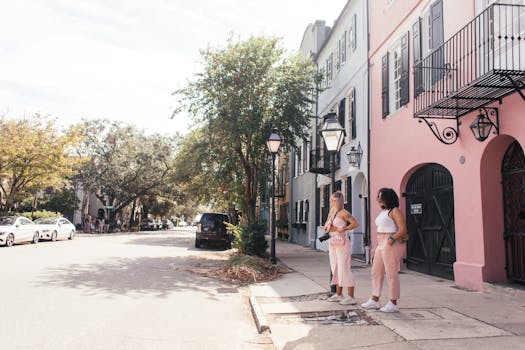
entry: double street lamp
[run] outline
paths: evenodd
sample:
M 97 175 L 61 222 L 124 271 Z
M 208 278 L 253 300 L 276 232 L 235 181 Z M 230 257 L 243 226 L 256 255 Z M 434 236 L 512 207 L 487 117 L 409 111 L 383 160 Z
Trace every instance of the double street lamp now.
M 271 201 L 271 249 L 270 262 L 275 265 L 276 261 L 275 248 L 275 190 L 275 158 L 278 152 L 282 139 L 278 132 L 276 128 L 272 128 L 269 136 L 267 141 L 267 145 L 268 149 L 272 156 L 272 178 Z
M 330 113 L 324 116 L 325 120 L 323 127 L 320 131 L 320 133 L 324 141 L 326 149 L 331 157 L 330 165 L 331 171 L 331 183 L 332 193 L 335 192 L 335 158 L 341 147 L 344 139 L 344 128 L 340 124 L 337 119 L 337 115 L 334 113 Z M 330 285 L 331 294 L 332 296 L 336 291 L 336 285 Z M 330 282 L 332 279 L 332 273 L 330 269 Z

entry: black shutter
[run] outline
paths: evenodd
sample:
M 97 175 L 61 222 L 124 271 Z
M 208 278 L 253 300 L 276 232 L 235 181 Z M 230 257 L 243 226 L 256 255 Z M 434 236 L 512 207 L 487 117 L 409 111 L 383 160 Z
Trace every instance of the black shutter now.
M 439 0 L 431 5 L 430 14 L 430 46 L 432 57 L 432 84 L 441 79 L 445 75 L 444 64 L 444 54 L 442 45 L 444 41 L 443 7 L 442 0 Z
M 342 99 L 341 99 L 339 103 L 338 114 L 338 120 L 344 130 L 345 128 L 345 121 L 346 117 L 345 112 L 345 107 L 346 99 L 344 98 Z
M 401 87 L 400 96 L 400 106 L 406 105 L 409 101 L 409 33 L 407 32 L 401 39 L 401 66 L 400 89 Z
M 422 56 L 421 48 L 422 44 L 421 33 L 421 18 L 417 18 L 419 19 L 412 25 L 413 45 L 414 83 L 414 97 L 419 96 L 422 92 L 422 77 L 423 77 L 421 64 Z
M 356 130 L 357 126 L 356 119 L 356 104 L 355 89 L 352 89 L 351 94 L 351 101 L 350 99 L 351 107 L 350 105 L 351 111 L 351 116 L 350 114 L 351 121 L 351 125 L 352 129 L 351 132 L 351 136 L 352 140 L 357 138 L 356 137 Z
M 316 189 L 315 206 L 315 226 L 320 226 L 320 213 L 322 213 L 321 202 L 321 189 L 319 188 Z
M 389 67 L 388 63 L 389 59 L 388 51 L 382 58 L 382 117 L 385 118 L 389 113 Z
M 349 176 L 346 180 L 346 202 L 345 209 L 349 211 L 350 213 L 352 210 L 352 178 L 350 177 Z

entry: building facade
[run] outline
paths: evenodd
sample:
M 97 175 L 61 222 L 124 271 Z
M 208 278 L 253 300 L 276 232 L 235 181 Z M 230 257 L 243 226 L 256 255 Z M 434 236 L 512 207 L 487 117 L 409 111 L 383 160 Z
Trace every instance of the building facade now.
M 289 241 L 306 246 L 315 247 L 315 243 L 318 221 L 316 218 L 316 187 L 317 175 L 310 171 L 312 158 L 312 150 L 315 149 L 317 129 L 317 105 L 315 102 L 312 106 L 311 115 L 315 116 L 311 120 L 308 140 L 296 140 L 297 149 L 291 152 L 289 156 L 289 185 L 288 187 L 289 199 L 287 207 L 289 215 L 288 223 L 290 232 Z M 314 60 L 330 33 L 331 28 L 325 25 L 325 21 L 318 20 L 313 23 L 308 25 L 304 33 L 300 48 L 301 54 Z
M 371 83 L 370 192 L 373 199 L 381 187 L 392 187 L 400 196 L 400 206 L 406 217 L 410 239 L 407 244 L 405 264 L 408 269 L 452 280 L 459 286 L 483 291 L 485 282 L 525 282 L 525 159 L 522 146 L 525 142 L 525 96 L 522 91 L 525 81 L 525 5 L 523 1 L 456 0 L 380 0 L 369 2 L 370 16 L 370 49 L 369 54 Z M 380 209 L 373 200 L 371 204 L 371 218 L 377 217 Z
M 317 65 L 323 73 L 323 80 L 317 103 L 317 132 L 313 138 L 310 171 L 317 173 L 316 227 L 316 238 L 324 234 L 322 227 L 327 217 L 329 209 L 329 197 L 335 190 L 341 190 L 345 196 L 345 208 L 350 211 L 361 225 L 351 233 L 352 254 L 364 255 L 366 246 L 369 240 L 368 189 L 368 88 L 369 84 L 367 35 L 368 31 L 367 1 L 351 0 L 344 7 L 319 51 L 316 57 Z M 335 156 L 335 170 L 330 163 L 330 156 L 326 151 L 323 139 L 319 134 L 324 122 L 325 117 L 334 113 L 345 132 L 344 141 L 339 151 Z M 362 157 L 359 164 L 350 165 L 346 155 L 351 151 L 362 150 Z M 328 250 L 327 242 L 320 243 L 316 239 L 317 249 Z M 332 184 L 332 171 L 334 171 L 334 184 Z

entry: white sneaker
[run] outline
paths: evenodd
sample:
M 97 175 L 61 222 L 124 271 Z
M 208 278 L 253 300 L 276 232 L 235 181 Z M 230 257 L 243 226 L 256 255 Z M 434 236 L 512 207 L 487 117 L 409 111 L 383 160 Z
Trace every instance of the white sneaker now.
M 394 304 L 389 300 L 387 304 L 386 304 L 378 310 L 385 313 L 388 313 L 399 312 L 399 310 L 398 306 Z
M 326 299 L 331 302 L 339 302 L 343 300 L 342 296 L 337 294 L 332 295 L 330 298 Z
M 352 297 L 348 296 L 346 297 L 340 301 L 340 304 L 343 305 L 355 305 L 356 303 L 355 299 Z
M 376 301 L 371 298 L 368 301 L 362 304 L 361 305 L 362 308 L 369 309 L 378 309 L 380 308 L 380 304 L 379 301 Z

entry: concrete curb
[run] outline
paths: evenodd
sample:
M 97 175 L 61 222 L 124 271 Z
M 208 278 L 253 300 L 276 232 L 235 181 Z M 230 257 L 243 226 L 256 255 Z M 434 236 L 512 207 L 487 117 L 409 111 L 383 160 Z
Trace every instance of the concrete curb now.
M 270 329 L 269 325 L 260 305 L 257 300 L 255 296 L 250 296 L 250 304 L 252 312 L 257 328 L 258 332 L 261 333 L 265 331 Z

